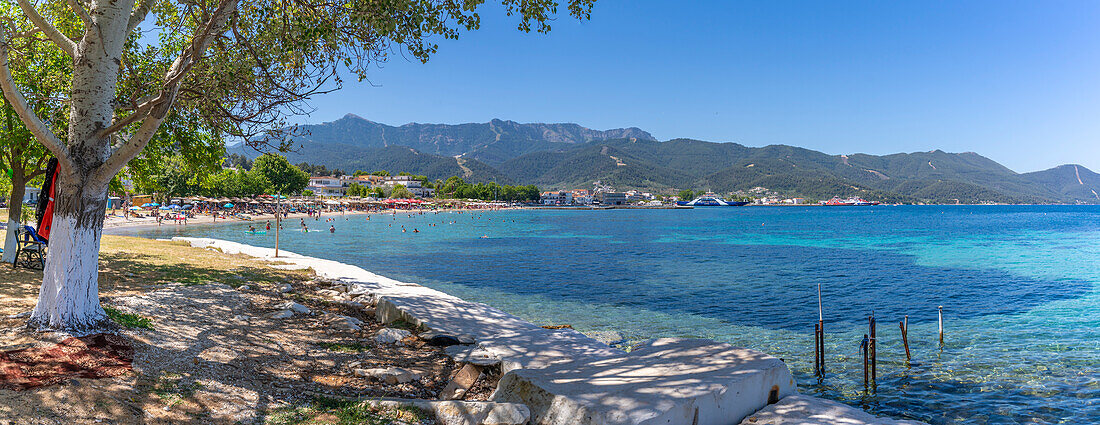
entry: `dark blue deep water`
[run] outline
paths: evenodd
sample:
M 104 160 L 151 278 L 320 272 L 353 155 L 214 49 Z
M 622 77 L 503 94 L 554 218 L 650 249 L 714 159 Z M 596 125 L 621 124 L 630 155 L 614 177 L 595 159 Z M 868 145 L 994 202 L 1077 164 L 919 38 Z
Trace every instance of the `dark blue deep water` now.
M 874 207 L 758 207 L 667 210 L 554 211 L 528 210 L 482 213 L 336 217 L 335 223 L 308 220 L 312 229 L 336 225 L 337 233 L 284 231 L 281 246 L 293 252 L 351 263 L 388 277 L 427 285 L 471 300 L 485 302 L 538 323 L 572 325 L 583 332 L 615 330 L 631 340 L 668 336 L 705 337 L 763 350 L 784 359 L 799 380 L 800 390 L 860 406 L 879 414 L 938 423 L 1010 424 L 1017 423 L 1100 423 L 1100 206 L 882 206 Z M 183 235 L 220 238 L 261 246 L 273 246 L 275 235 L 246 235 L 244 224 L 128 230 L 129 234 L 159 238 Z M 858 346 L 872 311 L 879 321 L 879 382 L 876 390 L 864 392 Z M 823 288 L 828 376 L 821 382 L 812 376 L 813 328 L 817 318 L 816 287 Z M 897 323 L 908 314 L 914 365 L 905 362 Z M 938 347 L 936 316 L 938 306 L 944 306 L 946 346 Z

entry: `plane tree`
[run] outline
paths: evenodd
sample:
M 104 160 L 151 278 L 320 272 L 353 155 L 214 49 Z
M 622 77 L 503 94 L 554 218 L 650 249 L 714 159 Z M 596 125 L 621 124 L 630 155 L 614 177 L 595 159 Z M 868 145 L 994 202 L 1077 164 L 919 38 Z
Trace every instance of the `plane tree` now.
M 438 39 L 453 39 L 480 26 L 482 0 L 39 0 L 14 0 L 18 7 L 0 9 L 0 83 L 4 95 L 30 133 L 59 160 L 54 225 L 39 298 L 28 324 L 39 329 L 58 329 L 80 334 L 99 331 L 107 325 L 98 297 L 97 262 L 108 187 L 113 177 L 144 150 L 173 111 L 205 119 L 204 125 L 218 132 L 219 137 L 235 138 L 254 146 L 289 147 L 289 138 L 279 133 L 288 115 L 308 111 L 310 96 L 340 88 L 344 74 L 364 79 L 370 66 L 398 51 L 424 62 L 438 49 Z M 30 89 L 13 77 L 11 60 L 22 53 L 20 39 L 49 40 L 54 48 L 71 59 L 72 71 L 65 103 L 68 111 L 67 129 L 59 128 L 32 108 Z M 521 31 L 547 32 L 559 6 L 558 0 L 501 0 Z M 572 17 L 588 19 L 594 0 L 561 0 Z M 80 24 L 66 27 L 55 23 L 75 19 Z

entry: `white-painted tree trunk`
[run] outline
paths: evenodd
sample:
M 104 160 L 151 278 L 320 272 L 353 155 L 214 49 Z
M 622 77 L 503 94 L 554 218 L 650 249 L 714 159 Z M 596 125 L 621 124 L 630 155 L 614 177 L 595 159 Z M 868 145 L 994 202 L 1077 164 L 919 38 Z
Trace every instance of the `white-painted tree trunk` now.
M 44 278 L 38 301 L 31 318 L 33 325 L 41 329 L 63 329 L 78 335 L 96 331 L 102 328 L 107 317 L 100 305 L 98 293 L 98 257 L 101 229 L 94 226 L 81 226 L 75 218 L 56 217 L 51 235 L 51 242 L 44 272 Z
M 100 304 L 98 289 L 98 255 L 107 196 L 105 184 L 82 185 L 62 184 L 59 176 L 54 217 L 49 239 L 50 241 L 38 302 L 29 321 L 30 326 L 37 329 L 57 329 L 80 335 L 101 331 L 107 327 L 107 317 Z
M 14 263 L 17 243 L 17 235 L 16 230 L 21 224 L 13 218 L 10 219 L 7 225 L 5 240 L 2 256 L 0 260 L 5 263 Z
M 18 239 L 17 238 L 17 229 L 19 228 L 23 205 L 23 201 L 26 191 L 26 180 L 23 168 L 17 166 L 13 167 L 12 182 L 12 189 L 9 197 L 8 214 L 9 220 L 6 231 L 4 249 L 0 261 L 7 263 L 14 263 Z

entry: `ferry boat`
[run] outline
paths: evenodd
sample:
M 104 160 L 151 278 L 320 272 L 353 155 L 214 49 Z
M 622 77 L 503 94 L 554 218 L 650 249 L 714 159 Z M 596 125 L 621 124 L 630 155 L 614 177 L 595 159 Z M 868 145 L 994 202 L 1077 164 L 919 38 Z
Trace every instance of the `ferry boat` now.
M 691 201 L 677 201 L 677 205 L 698 207 L 705 206 L 743 206 L 748 204 L 750 202 L 742 201 L 726 201 L 709 192 L 708 192 L 702 196 L 698 197 Z
M 869 206 L 878 205 L 881 203 L 874 201 L 867 201 L 857 197 L 842 199 L 838 197 L 834 197 L 827 201 L 822 201 L 821 204 L 828 206 Z

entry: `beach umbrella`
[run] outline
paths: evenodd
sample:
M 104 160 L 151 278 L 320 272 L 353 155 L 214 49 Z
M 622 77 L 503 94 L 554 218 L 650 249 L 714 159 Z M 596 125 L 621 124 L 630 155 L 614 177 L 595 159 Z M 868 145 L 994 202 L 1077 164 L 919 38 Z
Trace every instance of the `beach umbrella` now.
M 183 210 L 189 210 L 193 208 L 193 207 L 194 206 L 189 204 L 182 207 Z
M 225 208 L 230 208 L 234 207 L 234 204 L 230 203 L 227 203 L 222 206 Z
M 151 207 L 158 206 L 158 204 L 152 203 L 144 203 L 146 204 L 142 204 L 141 207 Z
M 157 208 L 160 210 L 171 210 L 171 208 L 166 206 L 164 207 Z
M 141 207 L 134 206 L 134 207 L 127 208 L 132 211 L 141 210 Z
M 182 208 L 181 206 L 177 204 L 174 204 L 168 207 L 171 209 L 178 209 Z

